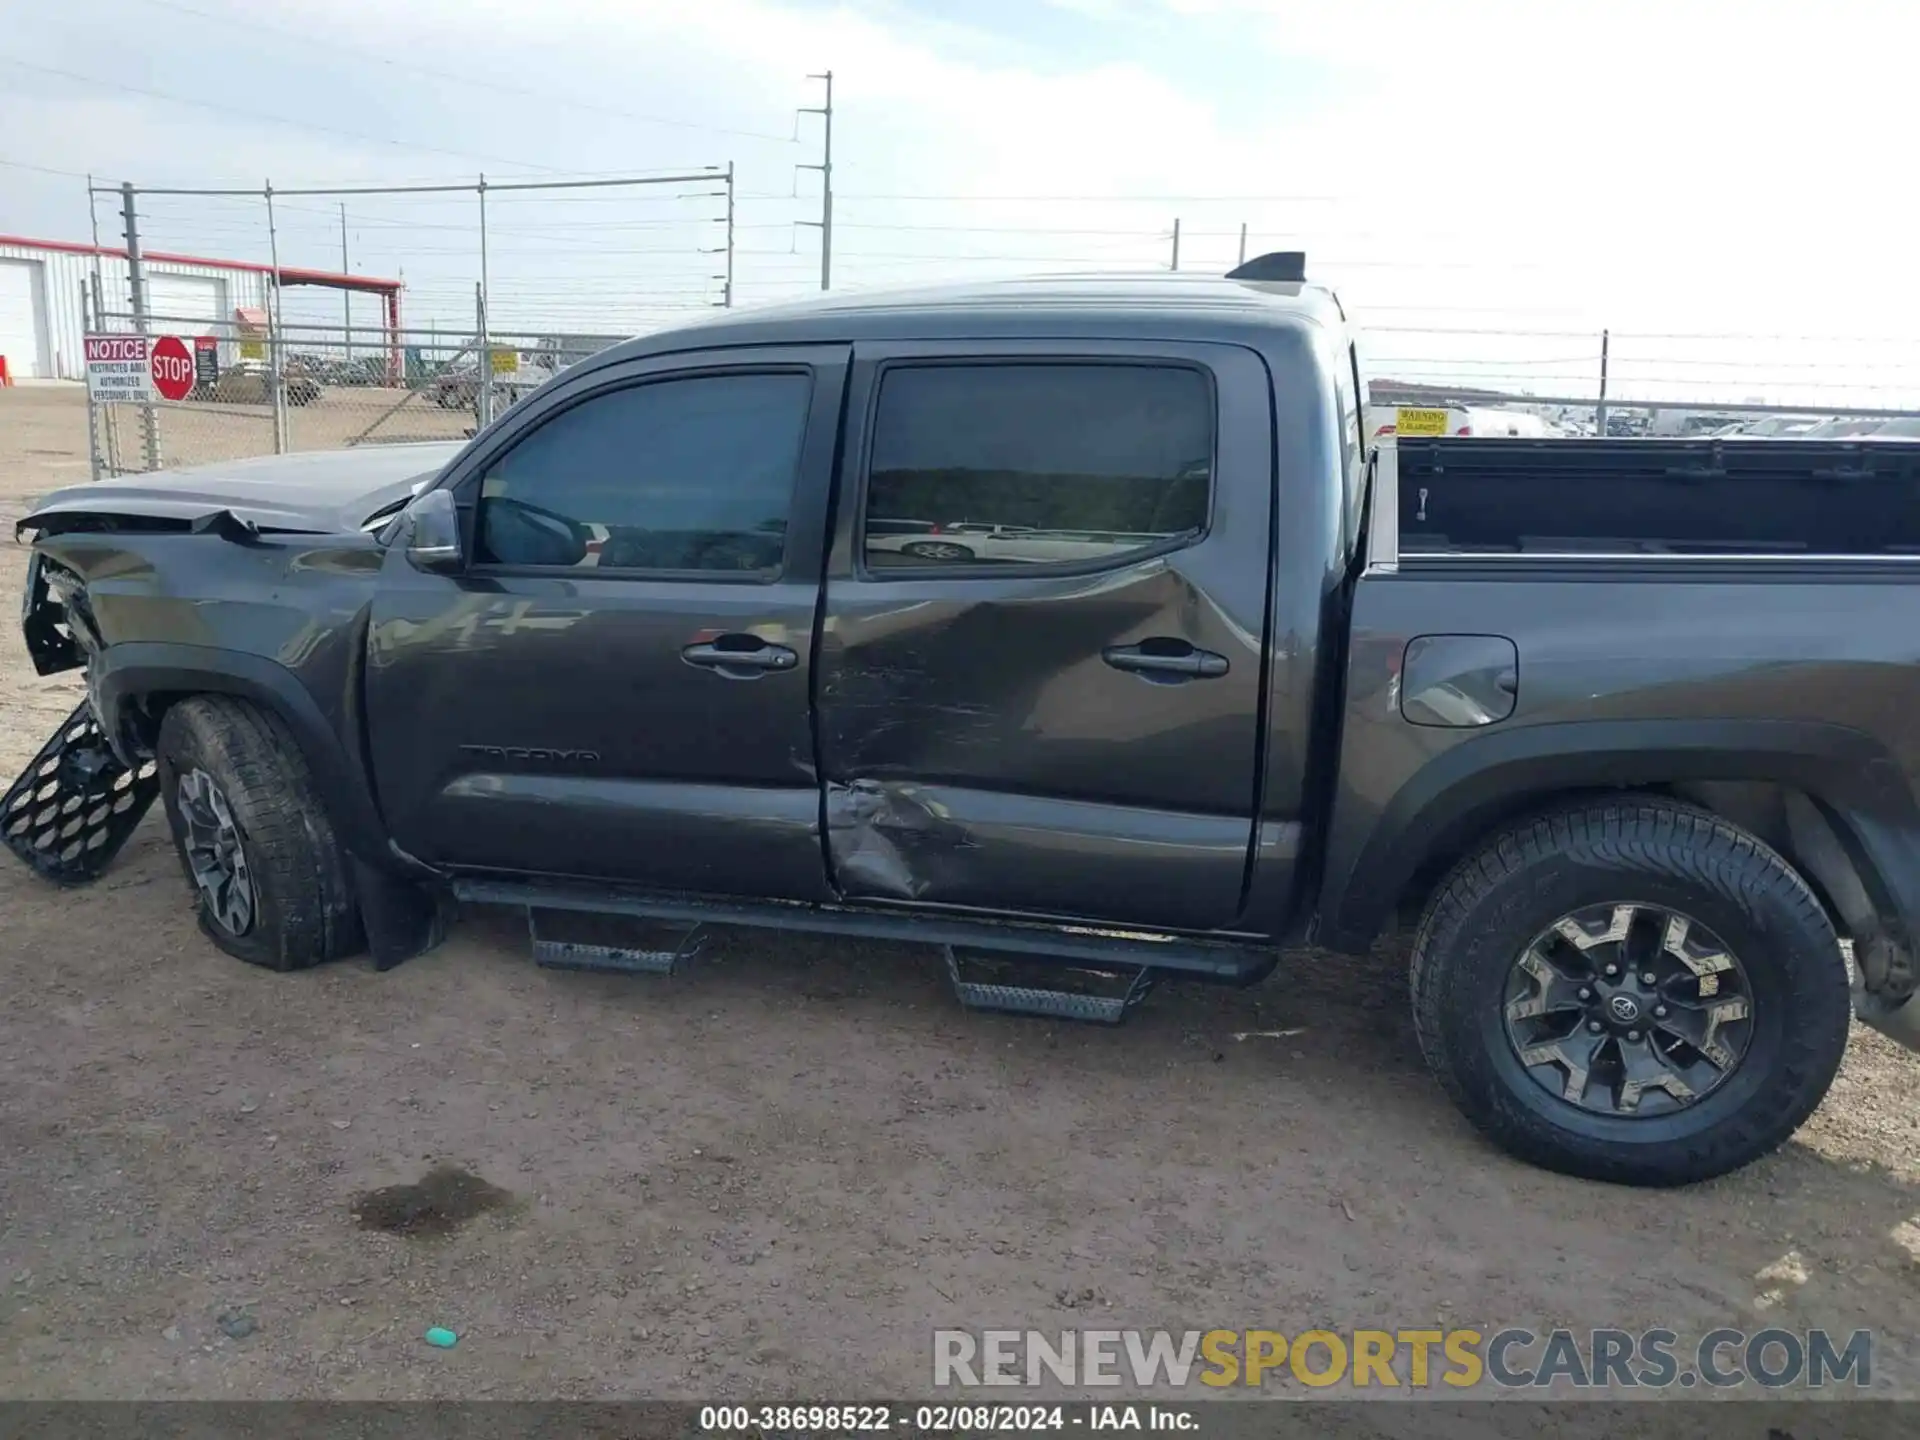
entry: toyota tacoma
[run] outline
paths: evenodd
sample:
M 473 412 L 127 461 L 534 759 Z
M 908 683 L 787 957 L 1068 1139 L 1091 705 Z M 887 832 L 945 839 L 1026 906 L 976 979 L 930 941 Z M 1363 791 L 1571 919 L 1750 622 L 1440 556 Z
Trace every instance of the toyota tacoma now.
M 1842 1059 L 1852 1013 L 1912 1046 L 1915 924 L 1920 917 L 1920 447 L 1868 442 L 1435 438 L 1366 443 L 1366 385 L 1341 305 L 1284 254 L 1219 277 L 1061 279 L 843 298 L 727 316 L 618 345 L 557 377 L 466 443 L 276 458 L 75 487 L 37 504 L 23 626 L 41 674 L 85 667 L 87 699 L 0 804 L 7 844 L 55 883 L 95 876 L 157 795 L 209 938 L 244 961 L 290 970 L 369 948 L 381 968 L 434 945 L 456 900 L 524 907 L 546 963 L 670 970 L 708 924 L 889 936 L 940 945 L 966 1003 L 1112 1020 L 1164 975 L 1249 984 L 1299 944 L 1357 954 L 1411 920 L 1411 997 L 1420 1047 L 1451 1099 L 1490 1138 L 1527 1160 L 1591 1178 L 1670 1185 L 1730 1171 L 1781 1144 L 1821 1101 Z

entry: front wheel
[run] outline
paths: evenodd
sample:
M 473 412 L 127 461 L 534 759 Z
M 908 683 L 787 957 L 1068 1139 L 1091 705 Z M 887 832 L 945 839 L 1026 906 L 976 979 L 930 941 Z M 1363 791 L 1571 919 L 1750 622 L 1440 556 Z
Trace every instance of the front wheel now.
M 1411 972 L 1416 1026 L 1428 1064 L 1468 1119 L 1510 1153 L 1548 1168 L 1588 1178 L 1651 1186 L 1689 1183 L 1735 1170 L 1782 1144 L 1821 1102 L 1842 1061 L 1851 1016 L 1846 965 L 1826 912 L 1798 874 L 1763 842 L 1702 810 L 1662 800 L 1584 806 L 1549 815 L 1507 831 L 1456 867 L 1434 896 L 1415 941 Z
M 283 971 L 300 969 L 355 952 L 363 940 L 347 862 L 304 760 L 287 729 L 270 713 L 245 701 L 218 695 L 184 699 L 169 709 L 161 725 L 156 748 L 162 798 L 172 836 L 195 900 L 201 929 L 220 948 L 248 963 Z

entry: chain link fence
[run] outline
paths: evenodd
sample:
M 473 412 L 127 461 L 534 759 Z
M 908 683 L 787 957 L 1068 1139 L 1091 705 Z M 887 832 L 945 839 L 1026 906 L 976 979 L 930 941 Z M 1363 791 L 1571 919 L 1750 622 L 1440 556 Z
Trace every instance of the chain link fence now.
M 615 335 L 511 334 L 489 336 L 483 352 L 478 335 L 431 329 L 397 331 L 309 325 L 255 330 L 241 322 L 149 315 L 148 335 L 177 335 L 195 356 L 194 384 L 184 399 L 93 405 L 93 455 L 97 475 L 117 475 L 282 453 L 465 438 L 476 432 L 485 409 L 496 415 L 563 370 L 625 337 Z M 122 313 L 99 317 L 99 334 L 136 334 L 133 315 Z
M 616 340 L 734 303 L 734 187 L 732 166 L 683 173 L 603 179 L 316 189 L 179 189 L 120 186 L 90 191 L 117 201 L 126 250 L 95 246 L 85 328 L 93 334 L 175 336 L 193 357 L 195 383 L 179 398 L 89 404 L 96 477 L 297 451 L 461 438 L 563 369 Z M 1390 305 L 1357 311 L 1373 391 L 1366 432 L 1519 436 L 1835 433 L 1818 420 L 1854 416 L 1862 434 L 1915 413 L 1876 405 L 1912 399 L 1910 341 L 1844 344 L 1800 337 L 1666 336 L 1569 329 L 1514 331 L 1435 320 Z M 1761 364 L 1797 379 L 1783 390 L 1817 401 L 1803 406 L 1728 401 L 1753 394 L 1739 367 Z
M 89 399 L 95 477 L 294 452 L 464 437 L 572 364 L 633 334 L 732 303 L 733 167 L 692 172 L 595 180 L 287 190 L 195 190 L 122 186 L 93 192 L 117 199 L 126 247 L 120 273 L 96 258 L 85 304 L 88 336 L 175 337 L 193 358 L 192 384 L 176 398 Z M 240 249 L 248 259 L 202 259 Z

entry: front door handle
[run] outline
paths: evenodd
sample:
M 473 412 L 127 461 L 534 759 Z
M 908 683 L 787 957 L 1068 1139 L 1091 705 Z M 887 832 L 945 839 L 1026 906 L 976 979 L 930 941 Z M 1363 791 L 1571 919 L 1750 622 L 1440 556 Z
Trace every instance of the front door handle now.
M 1230 664 L 1225 656 L 1196 648 L 1183 641 L 1156 639 L 1137 645 L 1107 647 L 1103 652 L 1104 662 L 1113 668 L 1137 674 L 1154 683 L 1180 683 L 1187 680 L 1216 678 L 1229 674 Z
M 716 641 L 691 644 L 682 649 L 682 658 L 687 664 L 715 670 L 729 678 L 758 678 L 763 672 L 792 670 L 797 666 L 798 656 L 792 648 L 764 641 L 760 637 L 744 634 L 721 635 Z

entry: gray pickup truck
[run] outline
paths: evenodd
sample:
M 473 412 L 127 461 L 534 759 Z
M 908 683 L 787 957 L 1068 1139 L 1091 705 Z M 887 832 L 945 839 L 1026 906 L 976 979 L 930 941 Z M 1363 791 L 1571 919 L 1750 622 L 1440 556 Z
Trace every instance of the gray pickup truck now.
M 284 458 L 87 485 L 51 495 L 20 523 L 35 535 L 23 623 L 42 673 L 86 666 L 88 698 L 0 805 L 8 845 L 55 882 L 96 875 L 157 793 L 209 938 L 245 961 L 290 970 L 370 947 L 382 968 L 435 944 L 455 899 L 525 907 L 544 963 L 636 970 L 672 968 L 707 924 L 889 936 L 939 945 L 967 1004 L 1111 1020 L 1164 975 L 1252 983 L 1298 942 L 1358 954 L 1414 916 L 1411 994 L 1421 1047 L 1447 1092 L 1485 1134 L 1527 1160 L 1592 1178 L 1670 1185 L 1726 1172 L 1782 1144 L 1826 1094 L 1848 1039 L 1850 1011 L 1912 1045 L 1920 860 L 1920 447 L 1866 443 L 1452 439 L 1363 446 L 1361 365 L 1338 301 L 1278 255 L 1221 278 L 1066 279 L 857 297 L 738 314 L 619 345 L 565 372 L 466 444 Z

